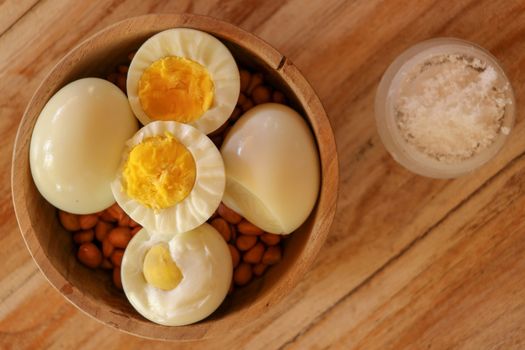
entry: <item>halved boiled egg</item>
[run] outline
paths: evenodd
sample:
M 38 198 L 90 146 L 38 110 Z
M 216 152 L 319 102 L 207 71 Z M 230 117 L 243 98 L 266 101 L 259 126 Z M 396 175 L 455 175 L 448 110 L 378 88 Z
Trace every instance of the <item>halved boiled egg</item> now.
M 158 120 L 173 121 L 190 124 L 207 134 L 219 128 L 227 119 L 235 107 L 240 91 L 240 81 L 238 68 L 233 57 L 225 45 L 211 35 L 197 30 L 186 28 L 176 28 L 161 32 L 151 37 L 142 45 L 134 56 L 128 71 L 127 84 L 128 99 L 135 114 L 143 124 Z
M 225 174 L 222 158 L 218 150 L 208 137 L 192 126 L 176 122 L 157 121 L 149 124 L 138 131 L 127 143 L 122 162 L 117 175 L 111 186 L 116 201 L 129 216 L 151 232 L 162 233 L 177 233 L 191 230 L 205 222 L 214 212 L 220 203 L 225 188 Z
M 126 248 L 121 264 L 121 278 L 124 291 L 129 301 L 138 312 L 146 318 L 162 325 L 175 326 L 186 325 L 202 320 L 218 308 L 227 294 L 232 278 L 232 261 L 228 247 L 221 235 L 210 225 L 204 224 L 191 231 L 177 234 L 153 234 L 144 228 L 137 233 Z

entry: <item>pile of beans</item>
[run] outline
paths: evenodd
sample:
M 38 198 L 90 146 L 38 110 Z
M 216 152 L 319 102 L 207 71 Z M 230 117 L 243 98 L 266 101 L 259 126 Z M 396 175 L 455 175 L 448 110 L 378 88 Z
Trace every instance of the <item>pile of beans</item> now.
M 76 255 L 79 261 L 84 265 L 90 268 L 100 268 L 108 270 L 112 270 L 114 284 L 118 289 L 122 289 L 120 274 L 120 267 L 124 251 L 131 239 L 142 227 L 134 221 L 115 203 L 115 204 L 101 212 L 93 214 L 83 215 L 76 215 L 59 210 L 58 214 L 60 222 L 65 229 L 73 233 L 72 239 L 76 245 Z
M 268 267 L 277 263 L 282 259 L 282 252 L 281 241 L 283 236 L 264 232 L 264 231 L 251 223 L 222 203 L 221 203 L 216 212 L 208 221 L 222 236 L 228 244 L 232 258 L 234 268 L 232 282 L 229 293 L 233 292 L 235 286 L 243 286 L 249 283 L 254 276 L 258 277 L 263 275 L 266 271 Z
M 93 269 L 100 268 L 107 270 L 112 270 L 114 285 L 121 290 L 120 269 L 123 254 L 130 240 L 142 227 L 132 219 L 116 204 L 99 213 L 83 215 L 78 215 L 58 210 L 59 221 L 66 230 L 72 233 L 77 258 L 85 266 Z M 253 278 L 262 276 L 266 271 L 268 267 L 279 262 L 282 257 L 282 236 L 265 232 L 246 220 L 241 216 L 221 203 L 218 209 L 208 221 L 221 235 L 229 246 L 234 268 L 230 294 L 234 291 L 234 286 L 243 286 L 249 283 Z
M 59 211 L 59 219 L 65 229 L 73 233 L 73 240 L 77 245 L 77 259 L 87 267 L 112 270 L 114 283 L 117 288 L 122 289 L 120 278 L 120 265 L 124 251 L 129 241 L 141 228 L 137 223 L 127 216 L 119 205 L 115 204 L 102 212 L 88 215 L 77 215 Z M 280 261 L 282 256 L 282 249 L 281 244 L 283 236 L 267 233 L 255 226 L 221 203 L 217 211 L 208 221 L 213 226 L 220 232 L 230 248 L 234 268 L 230 295 L 233 291 L 235 286 L 243 286 L 247 284 L 255 277 L 263 276 L 268 267 Z M 287 104 L 286 98 L 283 93 L 270 87 L 264 80 L 263 74 L 240 68 L 240 94 L 236 106 L 228 120 L 219 129 L 208 135 L 219 149 L 228 132 L 241 115 L 256 105 L 269 102 Z M 114 71 L 107 75 L 107 80 L 115 84 L 125 93 L 127 74 L 134 52 L 127 56 L 127 62 L 116 67 Z

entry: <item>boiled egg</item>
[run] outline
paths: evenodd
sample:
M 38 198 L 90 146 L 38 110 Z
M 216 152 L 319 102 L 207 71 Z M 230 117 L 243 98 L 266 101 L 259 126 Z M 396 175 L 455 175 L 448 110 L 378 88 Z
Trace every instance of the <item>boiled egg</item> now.
M 281 104 L 270 103 L 258 105 L 246 112 L 231 129 L 222 145 L 221 152 L 224 161 L 226 174 L 226 186 L 223 201 L 226 205 L 243 216 L 248 220 L 265 231 L 278 234 L 288 234 L 295 230 L 306 220 L 316 203 L 320 184 L 319 156 L 314 138 L 305 120 L 294 110 Z
M 156 121 L 148 124 L 141 129 L 127 142 L 122 161 L 116 177 L 111 186 L 115 199 L 122 209 L 133 219 L 151 232 L 164 233 L 177 233 L 192 230 L 206 221 L 214 212 L 219 205 L 224 191 L 225 183 L 224 165 L 219 151 L 208 137 L 192 126 L 172 121 Z
M 33 130 L 30 147 L 30 166 L 33 179 L 38 190 L 47 201 L 59 209 L 76 214 L 86 214 L 101 211 L 115 202 L 110 185 L 118 169 L 125 143 L 138 129 L 138 123 L 132 112 L 126 97 L 119 88 L 107 81 L 96 78 L 86 78 L 69 83 L 53 95 L 41 111 Z
M 137 233 L 126 248 L 121 265 L 121 278 L 124 291 L 132 306 L 144 317 L 159 324 L 171 326 L 187 325 L 202 320 L 218 308 L 227 294 L 232 278 L 232 261 L 228 247 L 221 235 L 210 225 L 204 224 L 188 232 L 176 234 L 153 234 L 144 228 Z
M 240 91 L 240 81 L 238 68 L 233 57 L 224 44 L 210 34 L 189 28 L 175 28 L 158 33 L 147 40 L 135 54 L 129 68 L 127 79 L 127 91 L 130 104 L 135 114 L 144 125 L 152 121 L 176 121 L 189 124 L 207 134 L 220 127 L 228 118 L 235 107 Z

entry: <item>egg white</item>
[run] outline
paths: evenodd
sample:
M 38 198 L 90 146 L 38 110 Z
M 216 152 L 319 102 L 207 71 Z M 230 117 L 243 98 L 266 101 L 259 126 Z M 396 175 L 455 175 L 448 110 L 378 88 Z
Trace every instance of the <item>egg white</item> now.
M 175 326 L 190 324 L 202 320 L 218 308 L 227 294 L 232 278 L 232 262 L 228 246 L 220 234 L 211 225 L 205 224 L 191 231 L 178 234 L 153 234 L 144 229 L 137 233 L 126 248 L 121 265 L 121 278 L 124 291 L 129 301 L 136 310 L 147 319 L 162 325 Z M 142 268 L 145 255 L 150 248 L 159 243 L 166 243 L 171 257 L 181 271 L 183 277 L 181 282 L 174 289 L 167 291 L 159 289 L 147 283 L 144 277 Z
M 204 223 L 212 215 L 219 205 L 223 195 L 225 186 L 225 173 L 222 158 L 217 148 L 208 137 L 192 126 L 172 121 L 157 121 L 148 124 L 137 132 L 127 143 L 117 175 L 111 186 L 115 199 L 122 209 L 135 221 L 152 232 L 159 233 L 177 233 L 189 231 Z M 180 143 L 184 145 L 193 156 L 196 167 L 196 177 L 194 185 L 189 195 L 180 202 L 168 208 L 155 210 L 146 206 L 129 196 L 124 190 L 122 173 L 131 150 L 135 146 L 147 138 L 162 135 L 167 132 L 171 133 Z
M 134 56 L 129 68 L 127 79 L 127 89 L 129 102 L 134 113 L 145 126 L 153 120 L 143 111 L 138 95 L 138 84 L 143 73 L 153 62 L 168 56 L 175 56 L 190 59 L 200 64 L 207 69 L 214 84 L 214 98 L 211 107 L 198 119 L 190 124 L 204 133 L 208 134 L 217 129 L 228 119 L 236 105 L 240 91 L 240 81 L 238 68 L 232 55 L 225 45 L 211 35 L 201 31 L 187 28 L 176 28 L 163 31 L 151 37 L 142 45 Z

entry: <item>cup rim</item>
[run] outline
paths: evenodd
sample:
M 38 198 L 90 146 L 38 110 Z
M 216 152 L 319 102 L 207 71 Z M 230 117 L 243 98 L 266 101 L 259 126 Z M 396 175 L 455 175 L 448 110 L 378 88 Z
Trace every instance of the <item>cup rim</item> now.
M 484 48 L 474 43 L 462 39 L 450 37 L 440 37 L 419 42 L 403 51 L 389 66 L 383 75 L 376 92 L 375 101 L 375 117 L 377 129 L 381 139 L 387 150 L 396 161 L 409 170 L 417 174 L 428 177 L 445 179 L 458 177 L 469 173 L 479 168 L 496 156 L 505 143 L 515 123 L 516 105 L 515 94 L 509 79 L 497 58 Z M 469 159 L 456 163 L 449 164 L 435 160 L 416 151 L 403 140 L 395 124 L 391 96 L 395 94 L 396 84 L 399 84 L 402 74 L 425 59 L 440 53 L 465 53 L 483 59 L 493 67 L 509 86 L 508 96 L 512 102 L 505 109 L 505 114 L 503 118 L 502 127 L 508 128 L 509 133 L 499 133 L 496 140 L 492 144 Z

